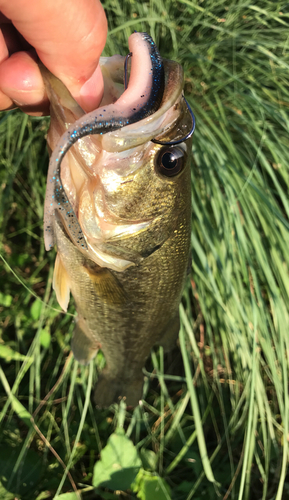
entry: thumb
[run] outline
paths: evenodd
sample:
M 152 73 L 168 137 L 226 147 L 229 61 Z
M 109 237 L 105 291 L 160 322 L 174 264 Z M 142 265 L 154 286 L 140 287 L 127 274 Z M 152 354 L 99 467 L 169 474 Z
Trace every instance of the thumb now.
M 75 98 L 86 111 L 97 107 L 101 99 L 103 91 L 103 82 L 101 72 L 98 64 L 100 56 L 105 44 L 107 32 L 107 23 L 105 13 L 99 0 L 43 0 L 0 0 L 0 8 L 4 15 L 9 18 L 20 33 L 35 49 L 39 57 L 46 67 L 65 84 Z

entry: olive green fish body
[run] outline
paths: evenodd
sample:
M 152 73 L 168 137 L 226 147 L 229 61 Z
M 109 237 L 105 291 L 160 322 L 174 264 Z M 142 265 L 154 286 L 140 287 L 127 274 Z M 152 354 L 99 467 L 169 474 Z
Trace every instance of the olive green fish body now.
M 60 304 L 66 311 L 71 291 L 75 301 L 78 315 L 72 342 L 72 349 L 76 358 L 82 363 L 89 363 L 101 348 L 107 364 L 96 386 L 95 401 L 100 406 L 106 406 L 124 396 L 128 405 L 135 406 L 141 398 L 143 379 L 142 369 L 153 345 L 158 344 L 168 348 L 176 337 L 179 329 L 178 309 L 187 272 L 190 250 L 191 207 L 189 156 L 191 147 L 190 140 L 176 147 L 156 145 L 150 140 L 156 137 L 166 141 L 185 136 L 192 124 L 182 94 L 182 71 L 178 64 L 164 60 L 164 93 L 158 109 L 144 118 L 103 134 L 88 135 L 80 138 L 62 159 L 59 177 L 48 174 L 48 181 L 52 186 L 54 176 L 65 192 L 65 198 L 56 198 L 58 184 L 47 191 L 46 229 L 49 241 L 47 247 L 54 243 L 58 246 L 54 275 L 54 287 Z M 47 140 L 51 150 L 56 152 L 61 135 L 86 116 L 60 82 L 43 69 L 43 73 L 51 104 L 51 125 Z M 104 105 L 116 102 L 121 98 L 123 90 L 120 80 L 123 58 L 119 56 L 101 61 L 105 84 Z M 70 218 L 76 218 L 78 233 L 70 231 Z M 50 169 L 56 172 L 56 167 L 51 163 Z
M 69 278 L 71 292 L 75 299 L 79 319 L 72 343 L 72 348 L 80 361 L 85 362 L 95 353 L 98 348 L 102 349 L 107 365 L 97 386 L 95 399 L 98 405 L 107 406 L 121 396 L 125 396 L 129 405 L 135 406 L 141 398 L 143 380 L 142 369 L 153 345 L 158 344 L 168 347 L 172 340 L 166 338 L 170 331 L 172 339 L 176 338 L 179 328 L 178 309 L 187 268 L 189 248 L 187 214 L 183 213 L 176 222 L 182 227 L 172 234 L 162 246 L 137 266 L 130 267 L 121 273 L 114 271 L 107 271 L 108 276 L 102 276 L 102 269 L 79 252 L 67 237 L 60 222 L 57 225 L 56 233 L 58 253 L 65 255 L 63 259 Z

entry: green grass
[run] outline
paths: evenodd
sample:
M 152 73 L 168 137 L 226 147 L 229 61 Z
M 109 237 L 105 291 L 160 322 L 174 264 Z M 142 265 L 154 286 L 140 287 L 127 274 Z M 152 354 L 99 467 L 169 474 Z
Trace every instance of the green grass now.
M 127 53 L 127 38 L 134 29 L 150 31 L 164 57 L 178 60 L 185 69 L 185 93 L 196 115 L 196 130 L 193 143 L 192 178 L 192 276 L 186 287 L 180 311 L 182 323 L 178 350 L 165 359 L 161 350 L 155 350 L 146 368 L 143 405 L 129 413 L 122 404 L 104 411 L 96 410 L 90 400 L 90 391 L 95 379 L 95 369 L 81 366 L 69 356 L 74 310 L 72 302 L 68 314 L 61 313 L 51 286 L 55 254 L 44 251 L 42 223 L 48 157 L 45 148 L 46 119 L 29 118 L 18 112 L 3 113 L 0 123 L 0 237 L 2 261 L 0 271 L 1 381 L 3 388 L 0 394 L 0 497 L 6 499 L 39 500 L 76 489 L 83 490 L 82 498 L 131 498 L 187 500 L 191 499 L 278 500 L 289 498 L 288 456 L 289 412 L 288 390 L 289 304 L 288 166 L 289 84 L 289 6 L 284 2 L 258 0 L 254 2 L 217 0 L 166 2 L 159 1 L 144 2 L 108 0 L 104 3 L 108 15 L 110 31 L 105 54 Z M 94 492 L 92 487 L 94 463 L 100 469 L 109 458 L 113 440 L 122 444 L 134 442 L 136 481 L 131 490 L 118 494 L 111 492 L 126 487 L 127 475 L 133 464 L 120 463 L 120 473 Z M 100 354 L 94 364 L 102 366 L 103 360 Z

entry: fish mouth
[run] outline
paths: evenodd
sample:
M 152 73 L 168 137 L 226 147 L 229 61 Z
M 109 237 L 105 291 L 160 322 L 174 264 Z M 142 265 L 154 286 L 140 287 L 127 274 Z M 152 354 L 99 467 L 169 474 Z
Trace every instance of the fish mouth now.
M 101 148 L 109 152 L 121 152 L 136 147 L 156 138 L 161 139 L 171 137 L 173 129 L 176 129 L 177 122 L 183 121 L 182 125 L 173 137 L 177 140 L 187 135 L 191 127 L 190 121 L 184 119 L 183 115 L 179 112 L 180 102 L 182 98 L 182 92 L 184 81 L 183 69 L 177 62 L 169 60 L 163 59 L 164 75 L 164 89 L 161 102 L 157 110 L 152 114 L 135 123 L 129 124 L 116 130 L 110 131 L 101 137 Z M 119 89 L 121 74 L 123 79 L 123 68 L 126 57 L 118 56 L 114 56 L 110 58 L 100 58 L 100 64 L 104 78 L 105 88 L 115 88 L 115 94 L 111 94 L 110 98 L 114 99 Z M 110 74 L 110 81 L 107 81 L 106 74 Z M 105 99 L 109 97 L 105 91 Z
M 72 156 L 76 159 L 84 153 L 90 157 L 84 169 L 84 178 L 91 176 L 90 167 L 99 161 L 101 150 L 112 153 L 126 151 L 138 147 L 156 137 L 163 139 L 170 134 L 180 116 L 178 106 L 180 101 L 183 84 L 183 73 L 180 65 L 172 61 L 163 61 L 152 39 L 145 33 L 135 33 L 129 37 L 129 48 L 132 53 L 130 77 L 127 89 L 123 89 L 123 68 L 125 57 L 117 56 L 110 58 L 101 58 L 100 64 L 103 72 L 105 88 L 103 99 L 99 108 L 85 115 L 79 106 L 75 114 L 77 118 L 62 135 L 51 156 L 48 174 L 46 195 L 44 224 L 45 230 L 45 246 L 48 251 L 54 244 L 54 219 L 56 211 L 61 220 L 66 233 L 77 248 L 98 264 L 119 271 L 137 263 L 139 256 L 130 254 L 129 259 L 124 259 L 121 250 L 119 255 L 114 251 L 103 248 L 103 244 L 93 245 L 83 230 L 79 220 L 78 202 L 74 200 L 72 193 L 64 179 L 67 160 L 66 154 L 73 145 Z M 151 221 L 120 221 L 116 219 L 113 224 L 121 227 L 116 231 L 120 234 L 126 231 L 129 224 L 134 225 L 134 231 L 144 231 Z M 46 86 L 50 100 L 53 90 L 45 74 Z M 102 232 L 101 241 L 106 240 L 105 231 L 98 225 Z M 104 220 L 102 227 L 108 227 Z M 108 228 L 113 234 L 113 227 Z

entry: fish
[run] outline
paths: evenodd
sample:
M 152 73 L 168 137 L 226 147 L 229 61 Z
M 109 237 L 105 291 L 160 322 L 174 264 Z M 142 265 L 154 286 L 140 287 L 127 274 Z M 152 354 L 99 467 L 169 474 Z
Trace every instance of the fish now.
M 56 245 L 57 251 L 54 269 L 53 285 L 59 305 L 67 312 L 71 293 L 74 298 L 77 315 L 71 346 L 75 359 L 84 365 L 90 363 L 101 349 L 107 364 L 99 375 L 94 394 L 94 401 L 99 408 L 107 407 L 123 398 L 129 408 L 137 406 L 142 397 L 144 376 L 143 368 L 153 346 L 160 345 L 169 350 L 176 341 L 179 330 L 179 307 L 190 260 L 191 209 L 190 164 L 192 116 L 183 95 L 183 69 L 177 62 L 163 59 L 151 37 L 146 33 L 134 32 L 129 38 L 130 61 L 124 56 L 101 57 L 100 64 L 104 81 L 104 93 L 99 108 L 86 114 L 63 84 L 45 68 L 41 68 L 50 104 L 51 121 L 47 139 L 50 154 L 44 212 L 44 234 L 45 246 L 48 251 Z

